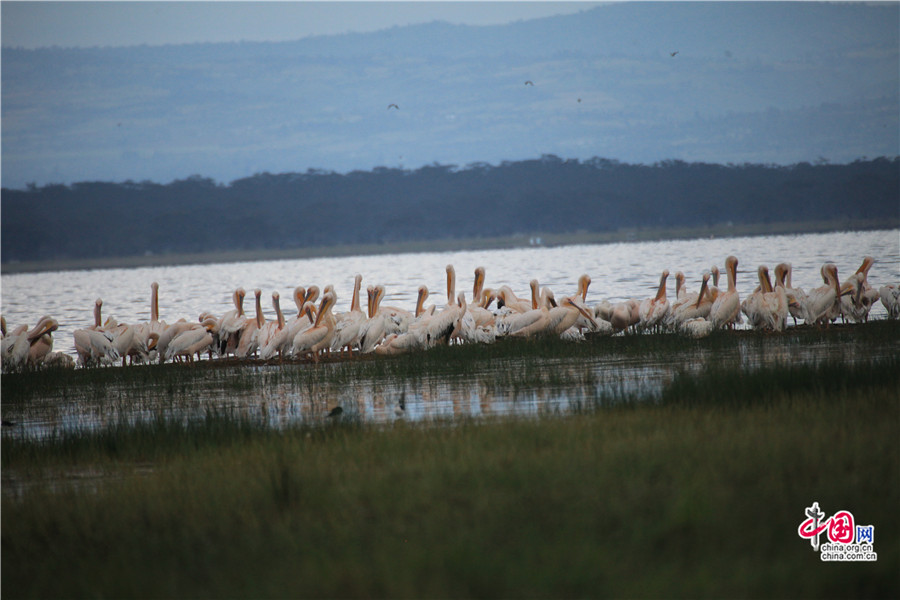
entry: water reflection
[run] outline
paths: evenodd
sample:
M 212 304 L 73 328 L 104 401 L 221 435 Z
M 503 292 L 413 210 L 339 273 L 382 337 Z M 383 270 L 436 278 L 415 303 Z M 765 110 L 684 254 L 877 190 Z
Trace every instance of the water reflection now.
M 361 375 L 353 363 L 325 363 L 318 365 L 254 366 L 213 368 L 188 383 L 150 383 L 104 386 L 84 386 L 76 397 L 72 390 L 63 389 L 23 406 L 5 404 L 2 416 L 20 425 L 3 428 L 3 436 L 32 436 L 38 438 L 161 419 L 182 422 L 205 419 L 210 412 L 238 416 L 276 428 L 299 424 L 323 424 L 331 408 L 342 406 L 345 418 L 386 425 L 401 419 L 413 422 L 442 422 L 468 418 L 483 419 L 509 416 L 536 418 L 572 413 L 628 401 L 656 401 L 679 372 L 695 373 L 710 365 L 732 366 L 747 371 L 764 365 L 811 364 L 834 360 L 845 364 L 895 355 L 900 351 L 900 340 L 877 346 L 851 336 L 813 343 L 799 343 L 785 335 L 750 335 L 738 337 L 734 343 L 700 343 L 677 353 L 665 351 L 625 352 L 603 342 L 596 350 L 571 357 L 544 358 L 537 369 L 533 361 L 517 358 L 500 358 L 485 362 L 474 362 L 465 374 L 449 372 L 403 378 L 393 376 L 389 370 L 379 376 Z M 406 410 L 398 410 L 402 398 Z

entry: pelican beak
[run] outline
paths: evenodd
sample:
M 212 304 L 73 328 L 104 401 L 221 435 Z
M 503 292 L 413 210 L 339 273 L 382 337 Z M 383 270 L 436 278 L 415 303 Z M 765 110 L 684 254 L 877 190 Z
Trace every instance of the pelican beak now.
M 571 299 L 566 299 L 567 303 L 571 305 L 577 309 L 592 325 L 596 330 L 599 326 L 592 314 L 583 306 L 576 302 Z

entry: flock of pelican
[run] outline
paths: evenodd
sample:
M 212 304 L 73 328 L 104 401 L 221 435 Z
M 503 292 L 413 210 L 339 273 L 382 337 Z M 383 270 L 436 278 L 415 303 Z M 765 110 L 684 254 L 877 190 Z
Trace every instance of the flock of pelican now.
M 338 296 L 332 284 L 320 291 L 317 285 L 295 287 L 292 296 L 298 312 L 288 319 L 281 310 L 279 292 L 271 294 L 276 320 L 265 320 L 260 289 L 255 289 L 255 315 L 244 312 L 245 289 L 239 288 L 233 292 L 234 309 L 219 316 L 204 311 L 195 322 L 183 318 L 171 324 L 159 320 L 159 284 L 151 283 L 150 321 L 132 325 L 102 318 L 102 299 L 97 299 L 93 307 L 94 325 L 73 332 L 79 367 L 119 364 L 176 361 L 229 356 L 266 361 L 304 358 L 316 361 L 324 354 L 403 354 L 451 343 L 493 343 L 497 338 L 551 336 L 572 340 L 584 339 L 586 335 L 612 335 L 622 332 L 674 332 L 700 339 L 718 329 L 733 328 L 746 318 L 751 328 L 777 332 L 785 329 L 789 320 L 825 326 L 840 318 L 846 322 L 865 322 L 873 305 L 880 300 L 891 318 L 900 318 L 900 287 L 890 284 L 875 290 L 868 282 L 868 273 L 875 260 L 867 255 L 856 272 L 841 282 L 833 262 L 821 266 L 823 285 L 806 291 L 792 286 L 790 263 L 781 263 L 774 268 L 774 285 L 767 266 L 757 268 L 758 287 L 742 301 L 736 287 L 738 258 L 730 256 L 725 260 L 726 289 L 719 289 L 719 269 L 715 266 L 703 274 L 699 292 L 687 292 L 684 273 L 675 273 L 676 291 L 671 299 L 667 293 L 668 270 L 663 271 L 654 297 L 588 306 L 586 299 L 591 277 L 582 275 L 573 294 L 557 298 L 552 290 L 530 281 L 530 297 L 520 297 L 509 287 L 485 288 L 485 268 L 476 268 L 471 304 L 464 293 L 457 294 L 455 267 L 447 265 L 447 304 L 426 306 L 429 290 L 420 285 L 414 310 L 382 305 L 384 285 L 369 286 L 366 312 L 360 305 L 362 275 L 356 274 L 349 311 L 335 314 L 333 310 Z M 7 372 L 51 366 L 74 368 L 76 360 L 62 352 L 52 352 L 52 333 L 60 326 L 54 318 L 45 315 L 31 330 L 24 324 L 8 332 L 2 316 L 2 369 Z

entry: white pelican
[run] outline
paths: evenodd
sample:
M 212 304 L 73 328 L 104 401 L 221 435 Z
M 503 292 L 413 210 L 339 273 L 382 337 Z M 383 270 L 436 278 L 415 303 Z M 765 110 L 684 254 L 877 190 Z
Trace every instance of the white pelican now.
M 900 286 L 889 284 L 879 288 L 879 294 L 881 301 L 888 313 L 888 318 L 893 319 L 900 318 Z
M 776 279 L 775 287 L 763 295 L 764 328 L 768 330 L 777 331 L 783 331 L 785 327 L 787 317 L 789 313 L 789 302 L 785 288 L 781 280 Z M 767 284 L 769 280 L 768 269 L 763 270 Z
M 786 295 L 782 303 L 777 291 L 772 286 L 769 276 L 769 272 L 767 266 L 761 265 L 758 269 L 759 286 L 741 305 L 742 312 L 746 315 L 751 326 L 755 328 L 780 331 L 784 327 L 777 324 L 778 316 L 783 308 L 786 317 L 787 309 Z M 780 294 L 784 296 L 783 287 L 779 281 Z
M 480 266 L 475 269 L 475 276 L 473 288 L 472 304 L 467 306 L 467 311 L 475 321 L 477 326 L 486 327 L 493 325 L 495 317 L 493 313 L 486 308 L 491 303 L 490 290 L 485 290 L 483 286 L 485 278 L 485 268 Z
M 285 320 L 280 305 L 280 293 L 275 290 L 272 294 L 272 303 L 276 316 L 276 321 L 267 321 L 260 330 L 258 342 L 259 346 L 259 358 L 262 360 L 267 360 L 275 355 L 278 350 L 278 346 L 279 334 L 285 329 Z
M 820 325 L 830 323 L 839 311 L 841 291 L 837 273 L 837 267 L 832 263 L 826 263 L 821 267 L 821 272 L 825 285 L 811 289 L 808 293 L 804 307 L 805 311 L 804 320 L 809 323 L 815 323 Z
M 513 312 L 503 317 L 497 324 L 497 330 L 499 335 L 511 335 L 519 337 L 529 337 L 542 334 L 547 330 L 551 323 L 550 318 L 551 303 L 549 297 L 553 293 L 547 288 L 543 289 L 538 303 L 539 307 L 525 312 Z
M 134 340 L 128 353 L 133 364 L 136 360 L 140 362 L 152 359 L 155 345 L 167 326 L 166 322 L 159 320 L 158 282 L 154 281 L 151 285 L 150 318 L 148 322 L 140 323 L 133 326 L 134 332 Z
M 497 306 L 501 309 L 505 307 L 515 312 L 522 313 L 530 311 L 538 308 L 539 299 L 538 284 L 537 280 L 533 279 L 529 284 L 531 289 L 532 297 L 530 302 L 517 296 L 509 286 L 505 285 L 501 286 L 497 293 Z
M 867 321 L 869 311 L 871 307 L 870 299 L 864 292 L 864 279 L 855 274 L 844 282 L 841 288 L 842 292 L 840 303 L 840 309 L 843 322 L 852 322 L 857 323 Z
M 713 329 L 718 329 L 722 327 L 733 327 L 735 323 L 741 323 L 740 311 L 741 307 L 740 298 L 736 286 L 736 276 L 738 259 L 732 255 L 726 259 L 725 267 L 727 275 L 728 286 L 726 292 L 720 292 L 711 306 L 709 320 L 712 324 Z
M 703 273 L 701 287 L 699 293 L 689 293 L 685 291 L 671 306 L 671 311 L 667 320 L 671 328 L 680 329 L 685 322 L 691 319 L 708 317 L 711 309 L 712 303 L 708 301 L 708 286 L 710 278 L 710 273 Z
M 625 301 L 617 303 L 613 306 L 610 315 L 609 321 L 613 328 L 617 332 L 626 330 L 630 327 L 636 325 L 640 322 L 639 311 L 640 303 L 634 299 L 630 299 Z
M 336 301 L 336 295 L 330 291 L 323 294 L 321 303 L 313 327 L 299 334 L 294 338 L 292 352 L 295 356 L 309 354 L 318 363 L 318 352 L 330 348 L 331 340 L 333 336 L 335 321 L 331 311 Z
M 255 301 L 255 318 L 251 319 L 246 319 L 243 326 L 240 331 L 238 344 L 234 352 L 235 356 L 239 358 L 245 358 L 257 353 L 259 346 L 259 331 L 265 324 L 265 319 L 261 305 L 261 289 L 254 289 Z
M 639 312 L 641 325 L 643 329 L 658 328 L 663 322 L 670 308 L 668 300 L 666 296 L 666 280 L 669 274 L 669 270 L 664 270 L 661 275 L 657 294 L 652 298 L 648 298 L 641 302 Z
M 863 322 L 867 321 L 870 308 L 880 299 L 880 293 L 869 284 L 867 279 L 868 273 L 875 260 L 870 256 L 866 256 L 858 270 L 846 280 L 842 287 L 841 308 L 841 314 L 844 321 Z
M 184 318 L 182 318 L 170 325 L 158 336 L 155 348 L 157 352 L 157 360 L 161 363 L 166 361 L 166 354 L 169 343 L 179 334 L 187 330 L 192 328 L 195 324 L 187 322 Z M 202 314 L 199 321 L 203 321 L 204 317 Z
M 43 316 L 31 330 L 27 331 L 22 330 L 15 336 L 11 336 L 13 344 L 6 346 L 3 358 L 3 371 L 17 371 L 27 368 L 35 368 L 41 365 L 45 357 L 51 352 L 53 344 L 52 332 L 58 329 L 59 324 L 55 319 L 49 316 Z
M 27 338 L 28 325 L 20 325 L 7 335 L 4 336 L 2 344 L 2 368 L 4 372 L 12 372 L 20 370 L 26 362 L 30 343 Z
M 335 317 L 336 322 L 331 349 L 336 351 L 345 349 L 351 353 L 354 346 L 358 346 L 360 329 L 362 325 L 366 320 L 366 313 L 362 312 L 359 298 L 362 276 L 358 273 L 354 278 L 354 285 L 350 310 L 347 312 L 339 314 Z
M 779 263 L 775 269 L 775 275 L 776 281 L 781 281 L 785 289 L 787 295 L 789 312 L 795 325 L 797 324 L 797 319 L 803 319 L 805 315 L 805 311 L 803 305 L 806 299 L 806 292 L 801 288 L 794 288 L 792 285 L 792 267 L 791 263 Z
M 98 298 L 95 302 L 93 311 L 94 319 L 94 325 L 87 328 L 75 330 L 73 334 L 75 347 L 79 358 L 78 362 L 84 367 L 102 364 L 110 364 L 118 361 L 120 357 L 118 352 L 112 343 L 112 337 L 109 333 L 102 330 L 102 299 Z
M 417 298 L 416 309 L 414 315 L 414 319 L 417 321 L 423 318 L 432 316 L 436 310 L 436 305 L 433 304 L 426 308 L 424 304 L 430 294 L 426 285 L 419 285 L 417 292 Z
M 472 295 L 473 303 L 476 303 L 480 301 L 482 297 L 483 288 L 485 280 L 485 269 L 481 266 L 477 266 L 474 272 L 473 294 Z
M 194 356 L 212 348 L 214 339 L 212 331 L 218 324 L 214 319 L 208 318 L 202 323 L 194 323 L 179 333 L 168 343 L 163 360 L 174 360 L 180 357 L 185 357 L 193 364 Z
M 56 319 L 48 316 L 44 316 L 28 335 L 30 346 L 27 358 L 27 366 L 31 368 L 35 368 L 43 364 L 45 357 L 52 351 L 53 345 L 52 333 L 58 329 L 59 325 Z
M 675 275 L 676 285 L 676 291 L 675 295 L 676 301 L 681 300 L 684 295 L 686 294 L 686 290 L 684 286 L 685 282 L 685 274 L 681 271 L 677 271 Z
M 111 317 L 107 319 L 103 329 L 111 336 L 111 340 L 122 361 L 122 366 L 126 366 L 126 360 L 133 350 L 137 353 L 139 351 L 134 347 L 135 337 L 135 331 L 132 326 L 124 323 L 120 324 L 113 318 Z
M 713 323 L 705 318 L 699 317 L 686 320 L 680 325 L 679 329 L 683 334 L 696 339 L 702 338 L 707 336 L 713 331 Z
M 405 354 L 414 351 L 422 350 L 426 347 L 422 337 L 420 335 L 421 329 L 415 330 L 411 329 L 403 334 L 388 334 L 381 343 L 374 347 L 374 353 L 384 355 L 394 355 Z
M 479 325 L 466 302 L 465 294 L 461 292 L 458 296 L 459 317 L 456 322 L 454 330 L 451 334 L 451 338 L 456 338 L 467 343 L 493 343 L 496 337 L 496 330 L 493 324 L 487 325 Z
M 219 355 L 225 355 L 234 352 L 237 347 L 240 340 L 240 333 L 247 320 L 243 308 L 243 301 L 246 294 L 245 290 L 241 286 L 234 291 L 233 296 L 234 309 L 225 313 L 219 320 L 217 329 L 218 329 L 220 340 Z
M 594 317 L 607 321 L 611 321 L 611 318 L 614 305 L 605 298 L 593 307 Z
M 587 327 L 594 329 L 600 329 L 592 314 L 583 304 L 579 294 L 563 298 L 558 304 L 551 290 L 547 289 L 546 300 L 550 306 L 548 313 L 549 321 L 547 333 L 557 336 L 561 336 L 581 319 L 587 320 Z

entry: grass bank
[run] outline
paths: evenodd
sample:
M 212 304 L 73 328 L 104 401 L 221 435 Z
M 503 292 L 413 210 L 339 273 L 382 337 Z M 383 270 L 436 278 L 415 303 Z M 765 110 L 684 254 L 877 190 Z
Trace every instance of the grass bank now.
M 2 595 L 8 597 L 892 597 L 899 595 L 900 457 L 895 445 L 900 433 L 900 359 L 893 357 L 846 367 L 833 363 L 794 368 L 779 365 L 728 374 L 726 367 L 712 365 L 697 373 L 680 373 L 656 403 L 627 403 L 566 417 L 529 420 L 462 421 L 450 426 L 416 425 L 367 426 L 353 420 L 276 430 L 234 413 L 211 411 L 201 421 L 111 425 L 97 432 L 42 442 L 3 439 L 2 456 L 4 487 L 18 486 L 2 500 Z M 796 531 L 813 500 L 829 514 L 849 509 L 860 524 L 874 524 L 877 563 L 823 563 Z
M 605 232 L 546 233 L 537 232 L 525 235 L 472 238 L 455 238 L 374 244 L 354 244 L 288 249 L 266 249 L 231 251 L 213 251 L 201 253 L 159 254 L 132 256 L 9 262 L 2 263 L 2 270 L 5 274 L 66 270 L 122 268 L 278 260 L 406 253 L 441 252 L 519 248 L 529 246 L 532 239 L 540 238 L 543 246 L 557 246 L 577 244 L 595 244 L 725 237 L 894 229 L 900 226 L 900 219 L 835 219 L 823 221 L 737 224 L 668 228 L 629 228 Z

